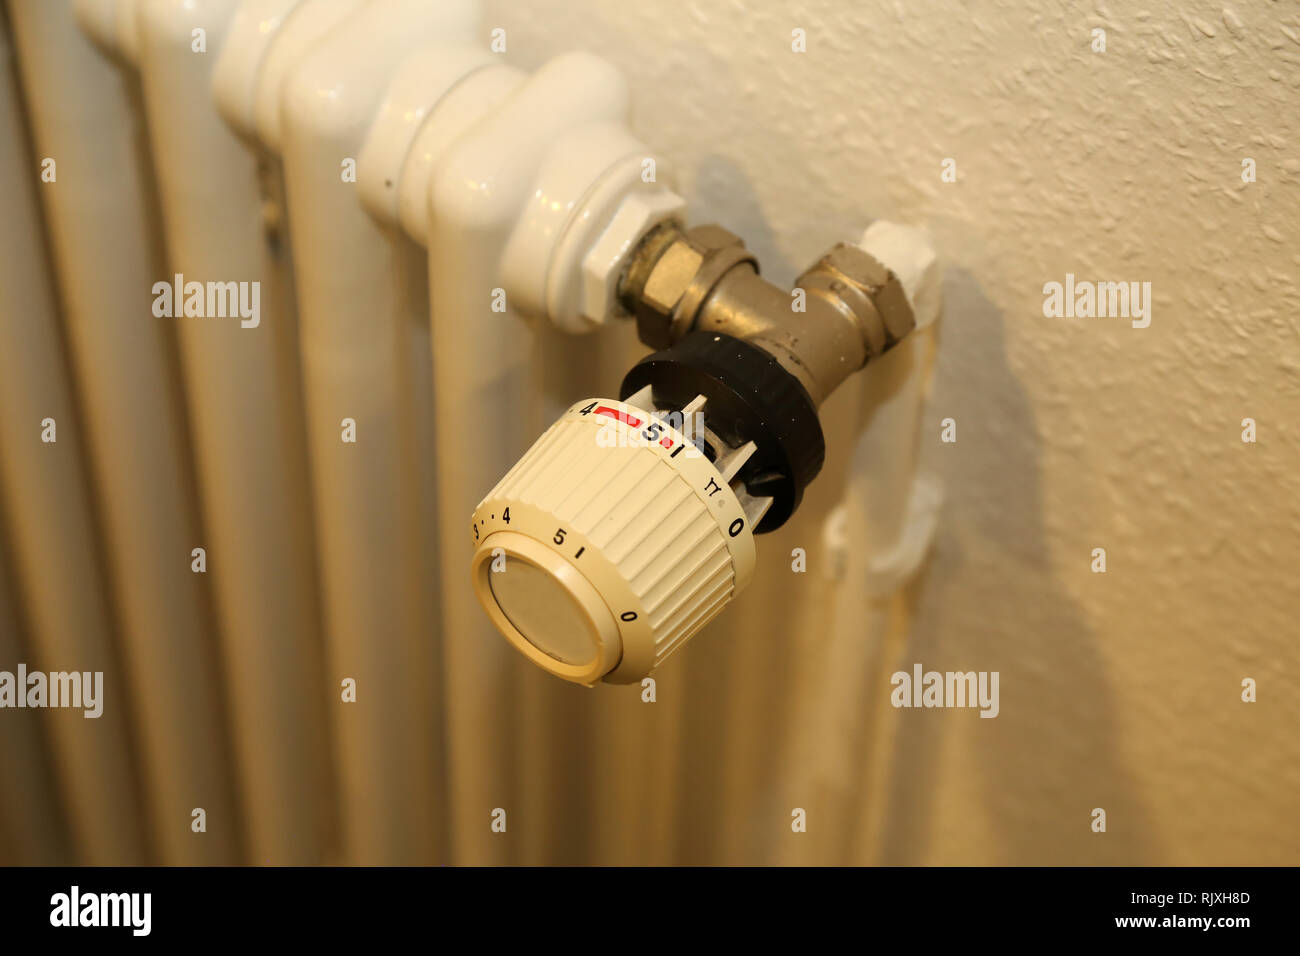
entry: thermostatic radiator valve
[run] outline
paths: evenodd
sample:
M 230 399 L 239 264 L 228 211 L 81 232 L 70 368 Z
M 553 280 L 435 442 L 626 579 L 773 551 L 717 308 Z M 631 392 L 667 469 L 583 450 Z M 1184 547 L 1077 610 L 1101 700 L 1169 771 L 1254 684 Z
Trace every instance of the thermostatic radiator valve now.
M 647 234 L 631 254 L 617 290 L 620 309 L 635 319 L 642 342 L 658 350 L 639 361 L 622 380 L 621 399 L 589 398 L 576 402 L 530 449 L 477 507 L 472 518 L 474 588 L 495 626 L 533 662 L 562 678 L 582 683 L 639 681 L 716 616 L 753 577 L 756 535 L 778 528 L 790 517 L 823 464 L 825 448 L 817 408 L 845 378 L 898 343 L 917 325 L 912 305 L 897 275 L 858 245 L 839 244 L 825 254 L 786 291 L 764 280 L 740 238 L 714 224 L 686 230 L 669 221 Z

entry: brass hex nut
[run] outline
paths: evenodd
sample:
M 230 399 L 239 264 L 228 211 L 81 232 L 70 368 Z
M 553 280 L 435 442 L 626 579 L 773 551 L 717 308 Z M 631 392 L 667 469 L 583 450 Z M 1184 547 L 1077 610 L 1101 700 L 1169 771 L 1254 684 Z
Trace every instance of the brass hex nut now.
M 642 301 L 647 315 L 653 315 L 657 321 L 669 322 L 678 303 L 684 298 L 689 287 L 704 260 L 703 252 L 695 248 L 684 238 L 669 245 L 648 276 L 643 290 Z
M 684 232 L 675 229 L 667 230 L 648 241 L 641 260 L 633 264 L 624 282 L 623 295 L 637 321 L 639 338 L 652 348 L 666 348 L 683 335 L 693 322 L 699 307 L 717 282 L 730 268 L 743 261 L 753 261 L 739 237 L 717 225 L 703 225 Z
M 569 331 L 580 332 L 597 328 L 613 316 L 627 316 L 619 299 L 619 287 L 626 267 L 627 253 L 666 223 L 676 224 L 684 209 L 684 201 L 668 189 L 633 191 L 623 198 L 608 225 L 590 247 L 582 259 L 580 279 L 571 298 L 573 320 L 565 324 L 553 311 L 552 319 Z
M 831 249 L 798 280 L 799 285 L 824 289 L 849 304 L 864 326 L 873 357 L 892 347 L 915 328 L 916 318 L 901 282 L 893 272 L 871 255 L 854 244 L 840 243 Z

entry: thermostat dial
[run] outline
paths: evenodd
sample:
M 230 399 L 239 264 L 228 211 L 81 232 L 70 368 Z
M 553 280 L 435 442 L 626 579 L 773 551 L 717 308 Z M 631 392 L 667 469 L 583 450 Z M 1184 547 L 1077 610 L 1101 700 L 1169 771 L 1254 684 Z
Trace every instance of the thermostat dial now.
M 755 551 L 750 518 L 729 482 L 698 445 L 656 413 L 626 402 L 595 398 L 576 402 L 532 447 L 474 510 L 470 532 L 475 549 L 471 567 L 475 590 L 490 618 L 511 643 L 538 665 L 565 679 L 590 685 L 600 680 L 623 683 L 639 681 L 715 617 L 753 575 Z

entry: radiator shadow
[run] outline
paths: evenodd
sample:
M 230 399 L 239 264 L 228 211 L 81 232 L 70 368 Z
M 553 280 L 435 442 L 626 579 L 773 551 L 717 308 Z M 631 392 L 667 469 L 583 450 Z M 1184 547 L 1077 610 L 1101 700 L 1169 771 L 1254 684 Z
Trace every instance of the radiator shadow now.
M 1150 814 L 1121 758 L 1115 699 L 1096 633 L 1054 569 L 1044 517 L 1046 491 L 1040 478 L 1041 430 L 1031 399 L 1006 360 L 1006 320 L 968 272 L 952 268 L 947 276 L 938 374 L 926 426 L 936 438 L 940 419 L 957 418 L 958 443 L 937 449 L 948 495 L 937 541 L 926 567 L 908 590 L 914 628 L 903 663 L 922 663 L 926 669 L 1000 671 L 1000 712 L 995 719 L 981 719 L 971 710 L 901 710 L 893 739 L 878 744 L 892 749 L 891 776 L 880 791 L 888 796 L 877 862 L 888 864 L 1142 864 L 1163 858 L 1148 825 Z M 1092 810 L 1106 809 L 1108 833 L 1092 832 Z M 978 361 L 979 375 L 945 374 L 945 368 Z M 962 452 L 979 442 L 995 443 L 996 453 Z

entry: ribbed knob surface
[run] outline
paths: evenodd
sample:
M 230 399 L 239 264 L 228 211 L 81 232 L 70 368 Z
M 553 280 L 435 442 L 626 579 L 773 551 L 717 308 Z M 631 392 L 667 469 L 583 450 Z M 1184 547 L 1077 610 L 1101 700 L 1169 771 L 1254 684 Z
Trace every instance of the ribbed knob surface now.
M 584 683 L 639 681 L 713 618 L 750 579 L 754 564 L 754 542 L 743 507 L 715 466 L 682 433 L 648 411 L 611 399 L 587 399 L 572 406 L 532 447 L 474 510 L 471 534 L 476 547 L 471 569 L 477 595 L 499 630 L 531 660 L 560 677 Z

